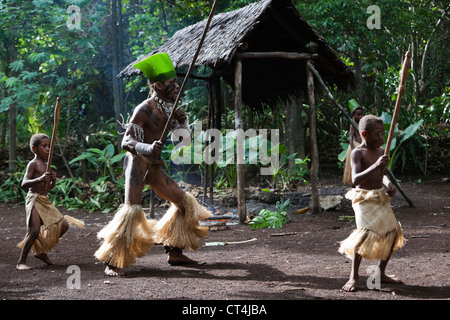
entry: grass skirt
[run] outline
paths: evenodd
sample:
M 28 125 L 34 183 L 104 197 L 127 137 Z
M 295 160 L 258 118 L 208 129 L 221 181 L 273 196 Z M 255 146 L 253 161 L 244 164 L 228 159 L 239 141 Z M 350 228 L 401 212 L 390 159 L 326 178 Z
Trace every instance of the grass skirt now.
M 207 234 L 209 229 L 207 226 L 200 226 L 199 221 L 206 219 L 211 216 L 209 210 L 199 204 L 195 198 L 187 192 L 180 203 L 172 205 L 164 216 L 158 221 L 157 228 L 157 232 L 155 236 L 155 241 L 162 243 L 166 246 L 175 247 L 182 249 L 189 248 L 187 249 L 194 250 L 200 246 L 200 240 L 204 238 Z
M 28 192 L 26 199 L 26 213 L 27 233 L 23 240 L 16 246 L 22 249 L 30 232 L 29 223 L 33 206 L 38 211 L 41 221 L 42 219 L 43 224 L 40 228 L 40 232 L 38 237 L 33 244 L 30 251 L 37 255 L 44 253 L 45 254 L 52 250 L 58 243 L 60 238 L 61 230 L 64 220 L 78 227 L 84 227 L 84 222 L 80 220 L 67 215 L 63 216 L 60 212 L 49 199 L 47 195 L 43 195 L 31 192 Z
M 404 238 L 400 223 L 396 219 L 390 204 L 390 198 L 383 189 L 375 190 L 369 190 L 353 189 L 347 193 L 346 197 L 352 201 L 352 205 L 355 212 L 356 228 L 349 237 L 340 243 L 339 252 L 352 259 L 355 249 L 357 249 L 357 253 L 367 260 L 379 259 L 386 260 L 392 252 L 404 246 L 406 239 Z
M 346 185 L 351 185 L 353 184 L 352 179 L 352 174 L 351 159 L 351 155 L 352 149 L 350 145 L 349 145 L 347 150 L 345 164 L 344 168 L 343 183 Z M 361 144 L 355 140 L 353 144 L 354 145 L 354 149 L 355 148 Z
M 116 213 L 113 219 L 98 233 L 97 237 L 104 241 L 99 249 L 95 252 L 94 256 L 99 260 L 117 268 L 125 268 L 134 263 L 137 257 L 142 257 L 150 250 L 154 243 L 153 236 L 155 232 L 156 220 L 147 220 L 143 211 L 141 205 L 134 205 L 124 204 Z

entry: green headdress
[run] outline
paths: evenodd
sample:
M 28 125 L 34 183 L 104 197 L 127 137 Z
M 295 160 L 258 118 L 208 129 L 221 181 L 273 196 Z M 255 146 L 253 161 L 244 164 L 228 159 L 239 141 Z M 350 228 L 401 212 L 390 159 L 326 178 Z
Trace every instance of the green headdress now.
M 134 67 L 142 71 L 151 83 L 161 82 L 169 80 L 177 77 L 175 69 L 172 62 L 169 57 L 167 53 L 157 53 L 135 64 L 134 63 Z

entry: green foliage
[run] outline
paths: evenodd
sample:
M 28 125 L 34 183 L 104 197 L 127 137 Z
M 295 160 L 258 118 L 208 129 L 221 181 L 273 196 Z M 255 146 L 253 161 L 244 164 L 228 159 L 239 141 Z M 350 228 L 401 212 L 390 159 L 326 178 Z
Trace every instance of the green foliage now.
M 340 154 L 338 156 L 339 164 L 345 161 L 348 148 L 350 144 L 349 143 L 349 131 L 347 130 L 341 130 L 341 133 L 339 137 L 339 142 L 342 148 L 342 150 Z
M 100 177 L 90 185 L 94 192 L 93 196 L 89 198 L 89 202 L 81 204 L 75 200 L 75 205 L 80 204 L 80 207 L 89 211 L 100 210 L 103 212 L 110 212 L 117 204 L 117 200 L 123 198 L 124 190 L 124 178 L 122 174 L 122 167 L 113 166 L 123 159 L 126 154 L 124 151 L 116 155 L 113 144 L 109 144 L 102 150 L 95 148 L 90 148 L 85 151 L 79 156 L 74 159 L 69 163 L 70 165 L 83 160 L 87 160 L 100 174 Z
M 288 165 L 290 159 L 296 156 L 297 152 L 290 155 L 286 155 L 286 147 L 281 144 L 275 147 L 282 150 L 280 164 L 273 172 L 273 183 L 272 187 L 278 186 L 282 189 L 288 189 L 292 184 L 296 183 L 300 183 L 309 184 L 305 177 L 310 174 L 308 163 L 311 161 L 307 155 L 305 159 L 297 158 L 294 159 L 294 167 L 290 169 Z
M 110 144 L 114 144 L 117 136 L 113 114 L 110 79 L 111 73 L 111 52 L 109 47 L 104 45 L 110 38 L 110 1 L 57 1 L 44 0 L 24 1 L 0 1 L 0 125 L 8 124 L 6 113 L 14 103 L 17 110 L 17 134 L 19 143 L 27 142 L 31 133 L 42 132 L 50 134 L 53 123 L 53 110 L 57 95 L 62 99 L 62 110 L 57 134 L 61 142 L 66 137 L 80 142 L 77 150 L 87 150 L 70 163 L 75 167 L 85 158 L 88 169 L 96 170 L 100 176 L 94 185 L 89 208 L 102 207 L 117 190 L 112 191 L 108 184 L 113 183 L 122 188 L 119 162 L 123 156 L 112 154 Z M 449 130 L 442 130 L 442 123 L 448 123 L 450 116 L 450 89 L 447 69 L 449 48 L 444 41 L 448 24 L 448 6 L 447 2 L 401 1 L 380 0 L 375 3 L 381 8 L 381 30 L 369 30 L 366 25 L 368 5 L 375 4 L 368 0 L 357 1 L 333 0 L 295 0 L 294 4 L 302 15 L 325 39 L 357 76 L 357 90 L 342 94 L 332 87 L 333 94 L 351 110 L 359 103 L 363 104 L 366 112 L 379 115 L 391 113 L 397 96 L 400 65 L 406 50 L 414 48 L 415 62 L 409 76 L 392 152 L 391 167 L 405 166 L 410 155 L 417 167 L 422 168 L 416 155 L 423 150 L 423 137 L 446 135 Z M 121 4 L 124 66 L 161 45 L 179 29 L 206 18 L 213 1 L 138 1 L 122 0 Z M 267 150 L 281 152 L 280 166 L 276 168 L 271 183 L 282 188 L 303 180 L 307 173 L 307 159 L 295 159 L 297 165 L 289 171 L 286 163 L 296 155 L 287 155 L 284 145 L 274 146 L 269 145 Z M 347 124 L 324 96 L 317 96 L 319 144 L 338 135 Z M 191 80 L 183 98 L 190 122 L 205 120 L 208 102 L 203 81 Z M 81 181 L 60 179 L 54 190 L 56 202 L 62 200 L 69 206 L 77 206 Z M 282 128 L 285 118 L 284 110 L 263 106 L 262 113 L 252 115 L 256 128 Z M 127 107 L 134 108 L 147 95 L 148 89 L 142 76 L 125 79 Z M 236 186 L 236 164 L 226 157 L 213 168 L 217 175 L 216 188 Z M 9 177 L 10 184 L 2 186 L 2 199 L 21 199 L 20 176 L 22 169 Z M 68 16 L 66 9 L 69 4 L 80 5 L 82 17 L 81 30 L 69 30 L 66 25 Z M 232 107 L 232 89 L 224 85 L 226 110 L 222 122 L 225 128 L 234 128 L 234 111 Z M 258 0 L 219 1 L 217 13 L 237 9 Z M 245 141 L 246 166 L 260 165 L 259 159 L 253 159 L 252 142 L 261 138 L 252 138 Z M 203 168 L 204 164 L 201 160 L 200 164 L 177 174 L 182 179 L 193 169 Z M 235 147 L 235 140 L 224 141 L 223 150 Z M 343 159 L 348 145 L 341 139 L 342 152 L 338 159 Z M 305 111 L 301 117 L 307 129 L 308 117 Z M 200 67 L 198 73 L 208 74 L 212 70 Z M 166 147 L 163 156 L 169 159 L 171 148 Z M 244 119 L 248 118 L 248 109 L 244 108 Z M 193 152 L 192 158 L 204 155 Z
M 86 160 L 93 165 L 94 168 L 100 173 L 101 177 L 109 177 L 114 180 L 116 173 L 113 166 L 116 162 L 122 161 L 126 153 L 124 151 L 119 154 L 115 155 L 115 150 L 113 144 L 109 144 L 102 150 L 95 148 L 90 148 L 85 151 L 79 156 L 69 162 L 69 165 L 82 160 Z
M 26 163 L 22 161 L 18 158 L 17 162 L 17 167 L 16 171 L 10 174 L 10 175 L 4 182 L 0 187 L 1 192 L 0 193 L 0 202 L 6 202 L 4 201 L 14 202 L 18 201 L 21 203 L 23 203 L 26 196 L 26 191 L 21 187 L 22 181 L 25 175 L 26 169 Z
M 0 5 L 0 65 L 8 67 L 1 68 L 0 85 L 5 88 L 5 99 L 0 99 L 0 113 L 8 110 L 10 105 L 15 104 L 18 116 L 17 121 L 21 125 L 17 125 L 17 135 L 27 141 L 30 132 L 40 131 L 49 134 L 53 123 L 53 110 L 57 95 L 61 97 L 62 107 L 58 131 L 71 133 L 75 132 L 81 116 L 78 106 L 91 100 L 90 92 L 100 84 L 95 81 L 101 67 L 95 57 L 105 38 L 99 31 L 104 19 L 103 15 L 98 13 L 107 11 L 107 7 L 81 0 L 75 4 L 81 7 L 82 17 L 81 29 L 73 31 L 66 27 L 67 17 L 65 2 L 58 4 L 53 1 L 8 1 L 7 5 Z M 68 105 L 77 106 L 67 109 Z M 26 111 L 32 109 L 32 114 Z M 60 138 L 65 136 L 60 134 Z
M 282 197 L 276 204 L 276 211 L 272 211 L 267 209 L 262 209 L 256 217 L 252 219 L 249 223 L 251 229 L 270 228 L 282 228 L 284 224 L 288 223 L 290 220 L 287 214 L 287 210 L 290 205 L 290 198 L 284 201 L 283 201 Z
M 409 125 L 406 129 L 399 131 L 397 125 L 394 133 L 394 137 L 392 140 L 390 150 L 390 155 L 391 159 L 388 167 L 391 171 L 394 167 L 398 159 L 402 159 L 402 168 L 404 168 L 406 161 L 407 152 L 409 151 L 415 164 L 423 171 L 422 165 L 417 159 L 415 151 L 417 147 L 423 147 L 422 137 L 416 133 L 424 122 L 423 118 L 417 122 Z M 387 136 L 390 128 L 391 120 L 391 116 L 384 112 L 381 116 L 383 120 L 384 125 L 385 129 L 385 135 L 384 139 L 387 140 Z M 410 139 L 410 140 L 405 148 L 403 144 L 406 140 Z
M 69 178 L 64 178 L 62 179 L 57 179 L 54 189 L 49 192 L 49 198 L 52 203 L 56 206 L 61 206 L 71 210 L 77 209 L 85 207 L 83 201 L 78 198 L 82 194 L 82 190 L 78 187 L 77 188 L 77 183 L 81 182 L 81 177 L 74 181 Z

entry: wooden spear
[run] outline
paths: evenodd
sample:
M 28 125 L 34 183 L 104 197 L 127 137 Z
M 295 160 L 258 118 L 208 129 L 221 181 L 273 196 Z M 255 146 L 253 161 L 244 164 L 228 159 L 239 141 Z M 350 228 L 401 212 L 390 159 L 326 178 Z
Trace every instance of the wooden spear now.
M 216 8 L 218 1 L 219 0 L 215 0 L 212 7 L 207 21 L 201 38 L 198 46 L 186 75 L 181 86 L 174 104 L 170 115 L 167 121 L 162 135 L 160 139 L 161 143 L 165 141 L 167 137 L 171 120 L 172 120 L 174 115 L 174 111 L 178 104 L 185 87 L 188 79 L 191 73 L 197 59 L 200 50 L 202 46 L 207 32 Z
M 186 74 L 175 101 L 172 110 L 166 123 L 163 132 L 159 141 L 164 143 L 167 138 L 169 131 L 169 127 L 174 115 L 174 112 L 180 100 L 188 79 L 191 73 L 194 66 L 203 43 L 210 24 L 212 20 L 218 1 L 219 0 L 215 0 L 212 7 L 207 21 L 202 35 L 200 41 L 189 68 Z M 144 181 L 146 180 L 149 170 L 151 163 L 150 163 L 144 176 Z
M 50 172 L 51 168 L 52 157 L 56 138 L 57 128 L 59 120 L 61 106 L 60 108 L 60 97 L 57 97 L 57 100 L 54 112 L 54 123 L 52 135 L 51 140 L 49 156 L 48 158 L 46 172 Z M 46 191 L 48 187 L 48 183 L 45 184 Z
M 385 151 L 385 155 L 389 156 L 391 144 L 395 130 L 396 125 L 398 120 L 401 103 L 402 97 L 405 91 L 405 85 L 408 74 L 410 67 L 410 61 L 411 55 L 410 51 L 407 51 L 402 67 L 400 78 L 400 84 L 398 88 L 398 94 L 393 115 L 392 117 L 391 124 L 386 144 Z

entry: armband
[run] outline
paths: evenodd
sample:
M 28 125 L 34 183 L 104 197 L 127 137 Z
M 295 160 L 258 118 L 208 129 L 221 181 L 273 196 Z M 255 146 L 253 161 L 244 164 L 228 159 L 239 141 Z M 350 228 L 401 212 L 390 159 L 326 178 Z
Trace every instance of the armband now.
M 146 143 L 142 143 L 138 142 L 140 143 L 136 143 L 135 148 L 135 152 L 136 150 L 137 154 L 150 154 L 152 149 L 151 145 Z

